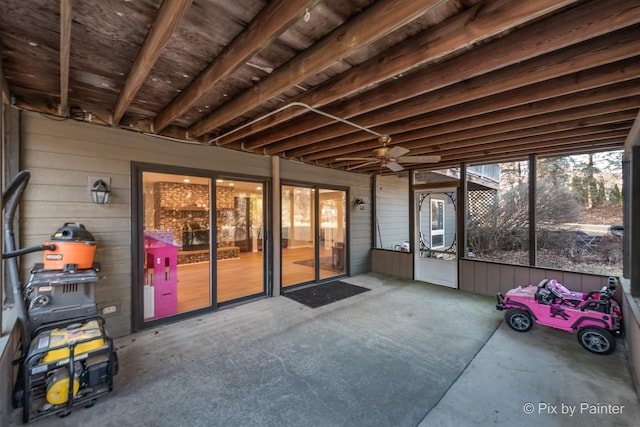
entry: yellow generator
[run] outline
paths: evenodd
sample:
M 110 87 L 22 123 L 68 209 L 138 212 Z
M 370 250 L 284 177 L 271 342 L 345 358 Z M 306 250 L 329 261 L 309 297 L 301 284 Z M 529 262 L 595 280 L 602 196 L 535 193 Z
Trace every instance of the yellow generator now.
M 58 327 L 54 324 L 49 324 L 34 332 L 35 337 L 32 341 L 22 367 L 23 383 L 22 391 L 23 421 L 28 422 L 43 416 L 52 414 L 65 415 L 70 413 L 73 406 L 92 406 L 99 395 L 110 392 L 113 387 L 113 377 L 117 370 L 117 359 L 112 340 L 105 332 L 103 318 L 96 317 Z

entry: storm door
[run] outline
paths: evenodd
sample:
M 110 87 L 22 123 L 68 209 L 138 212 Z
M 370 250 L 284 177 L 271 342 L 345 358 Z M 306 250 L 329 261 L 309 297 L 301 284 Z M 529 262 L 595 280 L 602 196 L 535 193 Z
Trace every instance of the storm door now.
M 416 207 L 416 228 L 415 269 L 414 273 L 415 279 L 435 284 L 456 288 L 458 283 L 456 224 L 456 189 L 433 191 L 416 191 L 415 195 Z

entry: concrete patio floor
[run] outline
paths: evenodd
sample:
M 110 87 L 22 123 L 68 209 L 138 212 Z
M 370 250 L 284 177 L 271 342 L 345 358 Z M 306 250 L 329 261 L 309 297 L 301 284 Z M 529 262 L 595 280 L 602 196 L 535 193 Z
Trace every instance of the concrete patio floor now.
M 373 274 L 343 279 L 372 290 L 313 310 L 285 297 L 264 299 L 116 339 L 120 366 L 113 393 L 101 398 L 92 409 L 77 409 L 66 418 L 51 417 L 33 422 L 33 426 L 406 426 L 536 425 L 561 426 L 638 425 L 640 404 L 630 376 L 624 342 L 619 338 L 617 351 L 609 356 L 596 356 L 581 348 L 574 335 L 536 326 L 529 333 L 517 333 L 504 325 L 502 313 L 495 310 L 495 298 L 468 294 L 451 289 Z M 20 424 L 20 410 L 15 410 L 12 424 Z

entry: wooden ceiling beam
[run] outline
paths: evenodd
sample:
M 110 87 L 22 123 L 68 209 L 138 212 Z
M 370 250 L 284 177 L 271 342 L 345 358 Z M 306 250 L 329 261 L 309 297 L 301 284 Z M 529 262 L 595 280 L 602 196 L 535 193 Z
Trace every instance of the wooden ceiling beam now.
M 453 151 L 448 158 L 444 157 L 436 166 L 408 164 L 404 169 L 419 169 L 432 168 L 442 168 L 454 161 L 459 165 L 461 161 L 468 163 L 482 158 L 485 164 L 489 162 L 507 161 L 519 155 L 524 154 L 559 152 L 569 153 L 579 148 L 596 147 L 600 148 L 604 145 L 614 148 L 622 148 L 626 132 L 620 131 L 597 133 L 590 135 L 568 136 L 548 139 L 540 137 L 524 138 L 512 141 L 507 145 L 500 147 L 487 146 L 467 151 L 463 154 Z M 376 170 L 380 167 L 372 166 L 361 169 L 363 172 Z
M 480 128 L 473 132 L 469 131 L 456 132 L 449 135 L 417 141 L 412 143 L 419 148 L 412 147 L 412 144 L 403 144 L 403 147 L 411 150 L 410 155 L 446 155 L 448 151 L 465 152 L 465 149 L 475 150 L 483 146 L 507 144 L 514 140 L 522 140 L 526 138 L 534 138 L 554 139 L 559 135 L 570 134 L 571 136 L 592 134 L 597 127 L 602 131 L 614 129 L 627 125 L 634 117 L 637 107 L 633 107 L 623 111 L 616 111 L 611 113 L 594 116 L 587 115 L 558 123 L 546 124 L 548 120 L 540 119 L 536 121 L 531 121 L 525 124 L 523 120 L 519 120 L 515 123 L 510 123 L 498 131 Z M 354 162 L 335 162 L 332 157 L 316 162 L 320 165 L 342 166 Z M 362 152 L 356 152 L 345 157 L 363 157 L 372 155 L 371 150 Z M 523 123 L 523 127 L 518 127 L 519 123 Z
M 0 80 L 0 85 L 1 97 L 0 101 L 4 103 L 5 104 L 10 104 L 10 92 L 8 83 L 5 77 L 3 75 Z
M 313 7 L 319 0 L 278 0 L 268 3 L 252 21 L 245 30 L 236 36 L 233 40 L 179 95 L 156 116 L 153 126 L 154 132 L 159 132 L 181 115 L 219 82 L 226 78 L 243 65 L 252 57 L 270 44 L 281 34 L 300 18 L 307 9 Z
M 580 43 L 617 29 L 621 29 L 640 22 L 640 4 L 629 5 L 622 2 L 616 3 L 616 7 L 610 8 L 611 4 L 592 2 L 571 10 L 569 14 L 560 14 L 513 32 L 504 37 L 473 49 L 467 53 L 383 85 L 358 97 L 337 103 L 323 111 L 344 118 L 352 118 L 361 125 L 374 126 L 380 123 L 362 123 L 354 118 L 369 112 L 465 81 L 484 74 L 507 68 L 517 71 L 520 66 L 523 70 L 536 62 L 530 58 L 546 55 L 547 61 L 539 59 L 538 69 L 533 68 L 534 74 L 539 74 L 552 63 L 557 73 L 567 74 L 569 69 L 562 61 L 569 46 L 575 46 L 576 53 L 582 51 L 582 62 L 588 61 L 590 43 Z M 343 128 L 323 117 L 313 116 L 299 119 L 286 125 L 286 130 L 282 127 L 243 141 L 245 149 L 254 149 L 288 138 L 290 142 L 285 149 L 289 149 L 306 144 L 309 131 L 325 127 Z M 534 83 L 537 76 L 522 74 L 521 81 L 530 79 L 529 83 Z M 297 143 L 289 137 L 304 134 Z M 589 68 L 601 63 L 594 59 L 594 63 L 581 68 Z M 608 38 L 602 37 L 597 40 L 601 43 Z M 503 74 L 495 74 L 503 79 Z M 611 40 L 610 45 L 617 41 Z
M 488 164 L 487 158 L 491 158 L 491 164 L 518 160 L 527 158 L 529 154 L 535 154 L 546 157 L 555 156 L 565 156 L 585 153 L 586 152 L 599 152 L 620 149 L 621 138 L 620 134 L 597 140 L 583 140 L 579 139 L 566 141 L 566 143 L 560 143 L 556 142 L 547 146 L 541 146 L 533 153 L 530 148 L 523 146 L 514 146 L 507 150 L 493 151 L 489 154 L 478 153 L 461 156 L 451 156 L 440 161 L 435 169 L 441 169 L 459 166 L 462 161 L 468 165 L 477 164 Z M 415 164 L 403 164 L 404 170 L 421 170 L 425 169 L 425 165 Z M 368 172 L 373 172 L 376 170 L 372 168 Z M 426 165 L 428 168 L 432 165 Z
M 550 54 L 503 69 L 461 82 L 449 88 L 436 91 L 355 117 L 352 120 L 362 126 L 376 128 L 395 121 L 402 120 L 418 115 L 479 99 L 531 85 L 602 65 L 608 65 L 599 70 L 615 81 L 614 75 L 620 71 L 617 67 L 609 64 L 636 56 L 640 50 L 640 31 L 629 31 L 611 35 Z M 264 150 L 267 154 L 272 150 L 286 150 L 334 138 L 358 131 L 352 128 L 346 130 L 344 126 L 331 125 L 310 133 L 290 138 Z M 358 99 L 340 104 L 339 108 L 349 112 L 359 104 Z M 410 89 L 419 83 L 408 77 L 405 85 Z M 395 94 L 401 88 L 397 88 L 390 94 Z M 384 98 L 381 92 L 375 98 Z M 428 75 L 423 75 L 423 79 L 429 79 Z M 618 37 L 626 38 L 621 42 Z M 245 148 L 252 147 L 245 143 Z
M 513 91 L 474 101 L 389 125 L 380 130 L 392 136 L 392 143 L 396 144 L 410 140 L 412 135 L 423 138 L 505 122 L 583 107 L 596 103 L 601 103 L 640 94 L 640 78 L 616 84 L 599 87 L 589 90 L 575 91 L 576 87 L 582 87 L 585 82 L 574 79 L 570 82 L 560 78 L 545 85 L 541 84 L 521 90 Z M 359 150 L 373 149 L 379 146 L 378 142 L 365 137 L 358 133 L 354 133 L 312 146 L 286 152 L 286 157 L 293 158 L 301 157 L 306 161 L 314 161 L 325 158 L 341 156 Z M 547 98 L 547 93 L 556 93 L 556 98 Z M 637 68 L 640 76 L 640 62 Z
M 506 0 L 498 0 L 490 3 L 480 3 L 444 22 L 419 34 L 352 68 L 326 83 L 313 88 L 291 99 L 292 102 L 300 102 L 317 108 L 339 100 L 356 92 L 402 74 L 431 62 L 437 61 L 463 51 L 470 47 L 548 14 L 575 2 L 574 0 L 566 1 L 544 0 L 529 2 Z M 309 111 L 302 109 L 287 109 L 233 134 L 221 141 L 219 145 L 226 145 L 264 129 L 294 118 Z
M 619 145 L 628 129 L 623 130 L 599 133 L 591 135 L 561 136 L 557 138 L 546 140 L 541 140 L 536 143 L 532 143 L 533 138 L 526 138 L 521 141 L 513 141 L 509 144 L 501 147 L 480 147 L 476 150 L 468 150 L 460 154 L 453 152 L 449 153 L 445 159 L 460 159 L 460 161 L 466 161 L 471 158 L 482 156 L 493 160 L 493 156 L 504 156 L 511 153 L 526 152 L 532 154 L 560 148 L 564 151 L 577 147 L 582 147 L 593 144 L 595 145 L 615 143 Z
M 490 157 L 491 164 L 523 160 L 527 160 L 530 154 L 535 154 L 541 157 L 565 156 L 606 151 L 617 150 L 621 148 L 621 141 L 617 138 L 585 144 L 570 144 L 566 146 L 562 145 L 546 148 L 542 148 L 535 152 L 525 148 L 502 154 L 495 154 Z M 468 166 L 485 164 L 489 163 L 487 156 L 479 155 L 474 157 L 469 157 L 462 159 L 454 158 L 441 161 L 435 169 L 441 169 L 451 167 L 459 167 L 461 162 L 465 162 Z M 412 170 L 422 170 L 426 168 L 420 166 L 406 168 L 407 171 Z
M 521 146 L 523 147 L 527 145 L 530 150 L 533 144 L 536 149 L 540 149 L 555 146 L 564 142 L 577 141 L 583 142 L 585 139 L 596 142 L 604 139 L 608 140 L 614 138 L 618 139 L 626 135 L 631 125 L 630 120 L 607 125 L 602 125 L 579 127 L 571 129 L 561 130 L 553 133 L 542 135 L 533 135 L 522 137 L 516 137 L 497 143 L 491 143 L 487 144 L 481 143 L 464 147 L 460 149 L 454 146 L 450 146 L 439 154 L 443 157 L 465 156 L 470 154 L 477 155 L 479 152 L 493 154 L 501 150 L 506 151 L 512 150 Z M 507 135 L 508 139 L 513 135 Z
M 345 58 L 358 49 L 388 34 L 419 17 L 429 10 L 441 4 L 443 0 L 387 0 L 380 2 L 376 2 L 346 23 L 340 26 L 288 62 L 279 67 L 270 75 L 216 110 L 190 128 L 189 133 L 197 137 L 217 128 L 260 105 L 314 75 L 319 73 L 338 61 Z
M 625 151 L 625 156 L 630 156 L 632 146 L 640 146 L 640 110 L 634 122 L 634 124 L 627 137 L 625 141 L 624 147 Z
M 124 85 L 120 91 L 114 106 L 111 121 L 116 126 L 120 121 L 153 67 L 167 43 L 180 23 L 184 15 L 192 4 L 192 0 L 164 0 L 157 13 L 151 27 L 127 77 Z
M 69 71 L 70 67 L 71 35 L 72 9 L 71 0 L 60 0 L 60 102 L 58 108 L 58 113 L 64 116 L 68 116 Z

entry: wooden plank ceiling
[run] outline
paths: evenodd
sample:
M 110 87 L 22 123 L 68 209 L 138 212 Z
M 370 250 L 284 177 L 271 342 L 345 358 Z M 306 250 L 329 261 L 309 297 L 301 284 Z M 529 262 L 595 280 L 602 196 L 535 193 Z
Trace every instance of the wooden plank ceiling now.
M 366 173 L 389 173 L 395 169 L 432 169 L 526 158 L 529 154 L 560 155 L 622 148 L 640 107 L 640 0 L 216 0 L 49 0 L 45 1 L 3 0 L 0 4 L 1 99 L 15 107 L 83 121 L 255 153 L 280 156 L 322 166 Z M 385 134 L 391 136 L 387 148 L 400 146 L 389 153 L 374 150 L 383 146 Z M 438 163 L 415 163 L 435 156 Z

